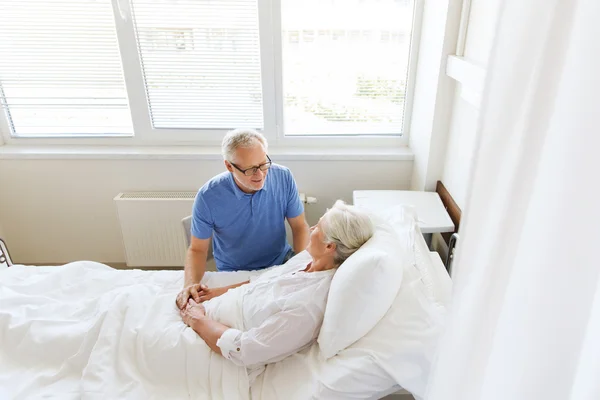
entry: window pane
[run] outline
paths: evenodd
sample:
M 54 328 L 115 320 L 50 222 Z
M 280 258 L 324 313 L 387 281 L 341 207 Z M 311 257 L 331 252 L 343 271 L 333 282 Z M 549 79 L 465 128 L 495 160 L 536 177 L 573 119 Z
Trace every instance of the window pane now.
M 30 0 L 3 0 L 0 5 L 0 100 L 14 136 L 93 135 L 109 135 L 132 134 L 132 127 L 120 58 L 112 8 L 110 0 L 63 0 L 59 2 Z
M 263 128 L 262 94 L 257 0 L 132 0 L 138 47 L 140 54 L 153 126 L 159 128 L 227 129 L 242 127 Z
M 401 135 L 403 130 L 404 110 L 413 14 L 413 2 L 388 0 L 350 0 L 346 1 L 320 0 L 282 0 L 284 124 L 285 135 L 313 135 L 376 134 Z

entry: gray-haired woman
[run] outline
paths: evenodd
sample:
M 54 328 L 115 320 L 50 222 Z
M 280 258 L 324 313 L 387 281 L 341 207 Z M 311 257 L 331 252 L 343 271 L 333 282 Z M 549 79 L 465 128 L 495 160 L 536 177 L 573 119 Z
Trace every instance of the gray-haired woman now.
M 294 257 L 282 266 L 275 267 L 253 280 L 239 284 L 221 296 L 200 304 L 190 300 L 186 308 L 180 311 L 183 321 L 201 337 L 211 349 L 238 365 L 248 367 L 251 381 L 259 374 L 264 364 L 278 361 L 311 344 L 317 338 L 323 319 L 328 291 L 335 269 L 372 237 L 374 228 L 369 215 L 338 200 L 311 229 L 310 239 L 306 250 Z M 244 329 L 235 329 L 211 318 L 211 310 L 218 306 L 225 296 L 240 296 Z

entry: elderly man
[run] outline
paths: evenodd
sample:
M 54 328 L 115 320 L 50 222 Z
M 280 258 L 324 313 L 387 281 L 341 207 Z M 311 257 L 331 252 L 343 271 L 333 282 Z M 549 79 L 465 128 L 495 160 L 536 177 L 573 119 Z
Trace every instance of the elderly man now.
M 285 263 L 295 252 L 303 251 L 308 242 L 309 231 L 295 181 L 289 169 L 273 163 L 267 154 L 268 145 L 264 136 L 254 130 L 235 130 L 226 135 L 222 143 L 224 162 L 227 171 L 214 177 L 199 190 L 195 200 L 192 216 L 192 237 L 186 260 L 184 287 L 175 300 L 179 308 L 184 310 L 190 297 L 198 303 L 220 295 L 232 287 L 208 288 L 200 283 L 205 271 L 208 248 L 212 236 L 214 257 L 218 271 L 254 270 Z M 286 240 L 285 219 L 287 219 L 293 233 L 293 250 Z

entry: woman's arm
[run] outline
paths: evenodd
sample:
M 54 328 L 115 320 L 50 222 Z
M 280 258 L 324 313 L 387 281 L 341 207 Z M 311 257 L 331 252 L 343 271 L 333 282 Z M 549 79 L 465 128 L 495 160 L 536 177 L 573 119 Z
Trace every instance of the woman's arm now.
M 200 285 L 201 290 L 199 292 L 199 298 L 200 302 L 203 302 L 219 296 L 225 293 L 230 289 L 236 288 L 249 283 L 250 281 L 243 282 L 227 286 L 214 288 L 209 288 L 204 285 Z
M 183 321 L 199 335 L 213 351 L 222 355 L 221 350 L 217 345 L 217 342 L 224 332 L 231 328 L 211 319 L 206 316 L 204 307 L 190 299 L 188 305 L 185 309 L 180 311 Z
M 245 366 L 257 364 L 265 364 L 279 360 L 299 350 L 313 341 L 317 336 L 322 320 L 320 313 L 315 314 L 311 308 L 301 306 L 288 310 L 283 310 L 270 317 L 260 326 L 244 331 L 229 327 L 206 317 L 203 306 L 190 300 L 190 306 L 181 312 L 184 322 L 194 330 L 207 344 L 211 349 L 238 365 Z

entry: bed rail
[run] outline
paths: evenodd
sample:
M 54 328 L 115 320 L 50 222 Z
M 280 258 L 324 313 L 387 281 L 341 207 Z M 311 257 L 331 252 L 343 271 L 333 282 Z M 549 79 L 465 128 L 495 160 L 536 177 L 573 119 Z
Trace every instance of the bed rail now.
M 454 253 L 457 242 L 459 239 L 459 235 L 455 232 L 450 238 L 448 252 L 445 264 L 449 275 L 452 277 L 452 263 L 454 259 L 455 255 Z
M 6 245 L 4 241 L 0 237 L 0 268 L 7 267 L 9 267 L 13 265 L 11 258 Z

